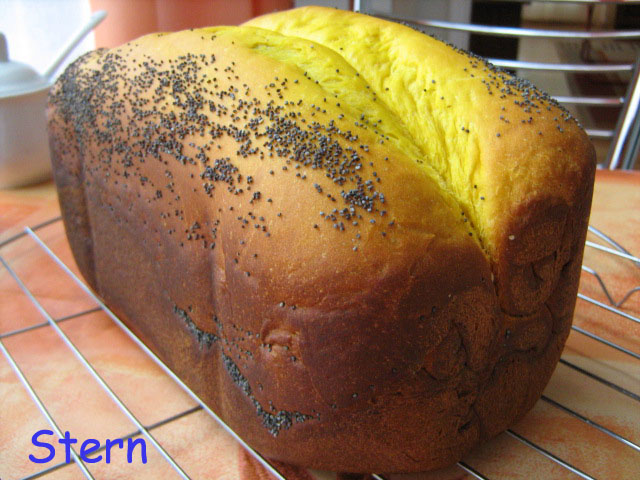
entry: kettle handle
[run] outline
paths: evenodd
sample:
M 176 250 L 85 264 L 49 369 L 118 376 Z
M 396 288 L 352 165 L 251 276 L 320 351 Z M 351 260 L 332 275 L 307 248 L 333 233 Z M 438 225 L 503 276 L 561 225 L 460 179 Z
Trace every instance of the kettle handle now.
M 0 62 L 8 62 L 9 57 L 8 56 L 8 48 L 6 38 L 3 33 L 0 32 Z
M 53 75 L 72 50 L 81 42 L 83 38 L 107 16 L 107 11 L 101 10 L 93 13 L 88 23 L 83 26 L 69 41 L 62 51 L 58 55 L 56 58 L 45 71 L 43 75 L 47 80 L 51 80 Z

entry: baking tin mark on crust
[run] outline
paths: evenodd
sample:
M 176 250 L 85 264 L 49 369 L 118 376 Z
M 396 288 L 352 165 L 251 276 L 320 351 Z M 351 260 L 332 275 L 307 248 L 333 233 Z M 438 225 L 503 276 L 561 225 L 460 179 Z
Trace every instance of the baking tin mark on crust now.
M 300 351 L 300 331 L 284 318 L 279 319 L 265 319 L 261 327 L 260 334 L 262 341 L 262 346 L 266 348 L 268 352 L 272 353 L 277 356 L 283 356 L 295 361 L 302 359 L 302 355 Z M 296 307 L 293 304 L 289 309 L 293 311 Z
M 191 318 L 187 312 L 176 305 L 173 308 L 173 313 L 184 322 L 188 330 L 196 339 L 201 348 L 211 348 L 212 345 L 220 339 L 217 335 L 200 329 Z M 217 319 L 214 319 L 215 322 Z
M 273 412 L 267 411 L 255 397 L 248 379 L 242 374 L 239 368 L 231 357 L 221 351 L 222 362 L 233 383 L 250 399 L 256 410 L 257 415 L 261 417 L 263 426 L 268 430 L 271 435 L 277 436 L 282 429 L 289 429 L 294 423 L 301 423 L 317 417 L 296 411 L 277 410 L 273 404 L 269 401 L 269 409 Z M 209 349 L 217 342 L 222 339 L 219 336 L 201 329 L 197 326 L 187 311 L 174 304 L 173 313 L 184 322 L 190 333 L 194 336 L 201 348 Z M 214 321 L 219 329 L 221 329 L 221 322 L 214 316 Z
M 276 413 L 271 413 L 265 409 L 259 401 L 253 396 L 251 387 L 247 378 L 243 375 L 238 367 L 231 357 L 222 352 L 221 354 L 224 367 L 234 383 L 238 386 L 254 405 L 257 415 L 262 418 L 262 424 L 274 437 L 278 435 L 282 429 L 287 430 L 295 423 L 302 423 L 317 417 L 296 411 L 277 410 L 273 404 L 269 402 L 270 409 Z

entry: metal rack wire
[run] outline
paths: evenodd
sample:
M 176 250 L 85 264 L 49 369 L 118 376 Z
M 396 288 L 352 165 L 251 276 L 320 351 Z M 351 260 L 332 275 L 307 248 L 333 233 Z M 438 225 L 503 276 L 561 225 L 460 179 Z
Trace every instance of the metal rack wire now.
M 130 332 L 127 328 L 95 295 L 50 248 L 38 235 L 36 231 L 55 222 L 61 222 L 59 217 L 30 228 L 26 227 L 23 232 L 0 243 L 0 249 L 16 242 L 34 241 L 35 245 L 50 257 L 71 281 L 75 283 L 96 303 L 97 307 L 56 319 L 51 316 L 5 258 L 0 253 L 0 262 L 45 320 L 35 325 L 6 332 L 0 335 L 0 350 L 38 408 L 57 435 L 62 439 L 62 433 L 55 420 L 3 343 L 6 338 L 22 334 L 37 328 L 51 327 L 104 391 L 133 424 L 132 432 L 120 438 L 124 440 L 142 434 L 156 449 L 181 478 L 190 478 L 184 470 L 154 437 L 153 432 L 156 428 L 203 409 L 244 447 L 275 479 L 286 480 L 284 476 L 262 456 L 253 450 L 237 435 L 195 394 L 147 347 Z M 59 327 L 59 323 L 98 311 L 103 311 L 174 381 L 195 401 L 197 405 L 150 425 L 143 425 L 100 375 L 79 349 Z M 639 286 L 624 294 L 621 301 L 615 302 L 600 275 L 589 267 L 583 266 L 583 271 L 596 277 L 605 295 L 613 306 L 579 293 L 580 299 L 612 312 L 631 322 L 640 323 L 640 319 L 618 307 L 640 291 Z M 624 445 L 640 452 L 640 445 L 555 400 L 543 395 L 541 401 L 571 416 L 609 436 Z M 513 430 L 507 430 L 506 434 L 520 442 L 538 454 L 542 455 L 585 480 L 595 478 L 586 472 Z M 640 260 L 597 229 L 590 227 L 590 231 L 605 241 L 609 247 L 588 241 L 586 246 L 610 255 L 615 255 L 635 269 L 640 266 Z M 640 403 L 640 395 L 563 358 L 559 361 L 566 366 Z M 640 362 L 640 354 L 577 326 L 572 326 L 573 330 L 629 356 Z M 459 461 L 458 466 L 473 477 L 479 479 L 488 479 L 475 466 Z M 73 460 L 86 478 L 94 478 L 75 450 L 71 450 Z M 39 478 L 67 464 L 61 462 L 26 477 L 22 480 Z M 383 475 L 371 474 L 373 479 L 384 480 Z

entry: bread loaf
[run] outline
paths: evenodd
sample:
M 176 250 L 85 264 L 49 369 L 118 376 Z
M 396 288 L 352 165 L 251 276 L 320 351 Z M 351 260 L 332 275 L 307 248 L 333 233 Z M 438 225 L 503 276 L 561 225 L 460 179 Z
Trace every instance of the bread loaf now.
M 480 59 L 407 27 L 350 12 L 312 7 L 263 16 L 239 27 L 220 27 L 146 36 L 121 47 L 89 53 L 67 69 L 51 92 L 49 111 L 50 144 L 65 227 L 78 266 L 91 287 L 197 394 L 251 445 L 267 457 L 308 467 L 349 472 L 421 471 L 449 465 L 481 441 L 496 435 L 523 416 L 535 404 L 555 367 L 569 331 L 576 295 L 595 170 L 594 151 L 577 122 L 545 94 Z

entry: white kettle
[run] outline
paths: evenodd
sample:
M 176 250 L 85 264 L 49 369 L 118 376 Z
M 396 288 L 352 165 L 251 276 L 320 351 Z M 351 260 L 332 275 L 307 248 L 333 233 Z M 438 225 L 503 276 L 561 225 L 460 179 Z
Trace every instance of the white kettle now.
M 45 112 L 48 93 L 53 81 L 53 74 L 71 51 L 91 30 L 105 18 L 107 12 L 101 11 L 93 14 L 89 22 L 78 31 L 42 76 L 27 64 L 9 60 L 6 38 L 0 32 L 0 188 L 18 187 L 44 180 L 50 176 L 51 170 Z

